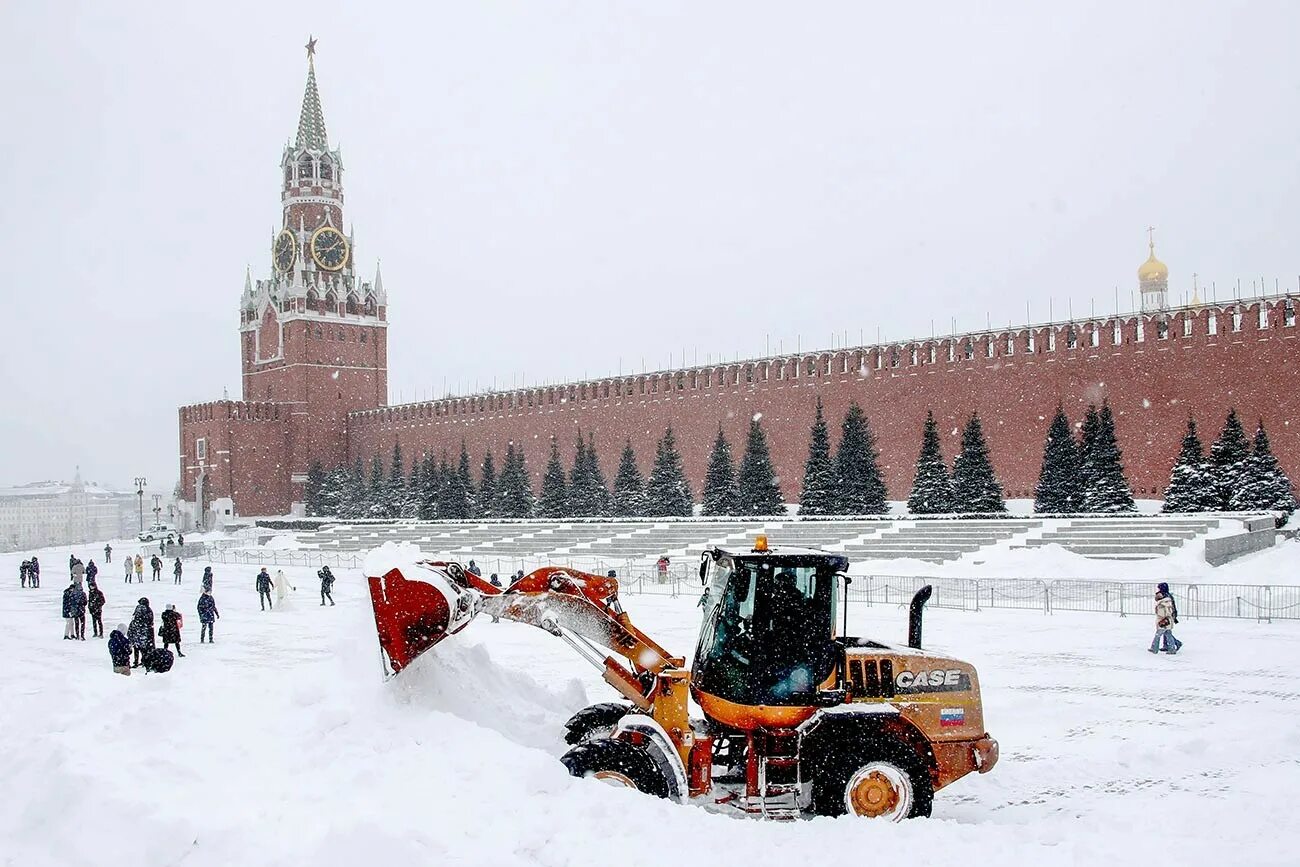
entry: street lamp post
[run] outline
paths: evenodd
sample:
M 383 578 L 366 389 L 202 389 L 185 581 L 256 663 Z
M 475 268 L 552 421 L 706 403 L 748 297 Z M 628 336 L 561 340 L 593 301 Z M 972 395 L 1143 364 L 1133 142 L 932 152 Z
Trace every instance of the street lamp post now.
M 152 496 L 154 502 L 154 506 L 152 510 L 155 515 L 155 526 L 161 525 L 161 499 L 162 495 L 155 492 Z
M 135 477 L 134 482 L 137 487 L 137 494 L 139 501 L 139 532 L 143 534 L 143 505 L 144 487 L 147 483 L 146 477 Z

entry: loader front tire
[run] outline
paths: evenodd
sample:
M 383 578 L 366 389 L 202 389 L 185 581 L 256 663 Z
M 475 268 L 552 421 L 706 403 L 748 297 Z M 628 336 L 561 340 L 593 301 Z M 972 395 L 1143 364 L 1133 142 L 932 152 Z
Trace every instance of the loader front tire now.
M 565 742 L 571 745 L 577 745 L 599 738 L 608 738 L 617 722 L 633 709 L 629 704 L 617 702 L 605 702 L 586 707 L 574 714 L 565 725 Z
M 934 794 L 929 772 L 915 752 L 905 744 L 888 737 L 849 739 L 836 745 L 834 750 L 821 764 L 821 772 L 813 782 L 812 810 L 816 815 L 831 816 L 851 815 L 894 821 L 931 815 Z
M 610 784 L 631 788 L 646 794 L 661 798 L 668 798 L 670 789 L 669 781 L 664 778 L 652 756 L 642 747 L 626 741 L 607 738 L 597 738 L 573 747 L 560 759 L 573 776 L 581 778 L 591 777 Z

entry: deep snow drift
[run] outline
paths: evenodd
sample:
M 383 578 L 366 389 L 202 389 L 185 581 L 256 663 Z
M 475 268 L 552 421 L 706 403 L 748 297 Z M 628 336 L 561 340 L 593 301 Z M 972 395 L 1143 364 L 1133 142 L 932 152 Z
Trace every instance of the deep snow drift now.
M 198 646 L 195 607 L 202 562 L 191 562 L 182 588 L 165 581 L 123 586 L 116 562 L 103 570 L 107 628 L 127 619 L 136 599 L 147 595 L 158 613 L 171 601 L 185 614 L 186 655 L 167 676 L 113 675 L 103 641 L 63 642 L 59 608 L 68 553 L 43 555 L 43 588 L 19 590 L 16 555 L 0 556 L 0 639 L 5 707 L 0 717 L 0 778 L 6 781 L 6 809 L 0 812 L 0 861 L 18 865 L 101 865 L 125 858 L 138 865 L 322 864 L 617 864 L 901 863 L 1096 864 L 1290 864 L 1300 843 L 1292 805 L 1300 790 L 1300 624 L 1186 620 L 1178 630 L 1187 647 L 1178 657 L 1149 656 L 1150 618 L 1010 612 L 929 612 L 925 635 L 934 648 L 968 659 L 980 667 L 990 731 L 1002 742 L 1003 760 L 990 775 L 965 778 L 936 796 L 935 819 L 890 826 L 849 819 L 770 824 L 715 815 L 569 777 L 560 763 L 562 721 L 586 702 L 613 698 L 594 670 L 541 630 L 482 618 L 419 660 L 396 681 L 382 683 L 371 614 L 360 574 L 338 570 L 337 608 L 319 607 L 313 569 L 285 569 L 298 589 L 281 609 L 259 612 L 251 569 L 216 565 L 217 645 Z M 693 597 L 628 596 L 624 602 L 636 622 L 672 651 L 692 652 L 700 615 Z M 903 637 L 905 613 L 894 606 L 852 610 L 851 630 L 893 641 Z

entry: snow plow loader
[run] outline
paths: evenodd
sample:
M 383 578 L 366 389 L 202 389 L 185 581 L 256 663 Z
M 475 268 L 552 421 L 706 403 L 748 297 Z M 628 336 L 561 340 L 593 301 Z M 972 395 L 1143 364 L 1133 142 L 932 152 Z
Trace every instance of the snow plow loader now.
M 502 590 L 451 562 L 426 561 L 367 576 L 385 671 L 395 677 L 420 655 L 482 614 L 517 621 L 549 631 L 596 667 L 622 700 L 596 704 L 579 711 L 566 723 L 564 764 L 572 774 L 723 812 L 779 819 L 846 814 L 891 821 L 930 815 L 934 792 L 972 772 L 987 773 L 998 762 L 998 743 L 985 731 L 977 673 L 970 664 L 921 649 L 922 615 L 931 588 L 922 588 L 911 602 L 907 647 L 843 635 L 848 560 L 845 555 L 808 549 L 771 547 L 760 535 L 752 551 L 707 550 L 702 557 L 699 574 L 706 589 L 704 618 L 692 669 L 634 626 L 619 602 L 617 580 L 551 565 L 535 571 Z M 690 698 L 703 716 L 691 718 Z

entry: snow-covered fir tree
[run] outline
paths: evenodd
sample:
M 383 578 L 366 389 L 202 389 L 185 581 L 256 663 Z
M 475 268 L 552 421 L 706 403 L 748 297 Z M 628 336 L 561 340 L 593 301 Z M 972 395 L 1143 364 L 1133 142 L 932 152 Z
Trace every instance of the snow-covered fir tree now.
M 415 457 L 411 462 L 411 467 L 404 493 L 401 510 L 401 518 L 419 518 L 419 509 L 423 487 L 423 460 Z
M 422 462 L 422 486 L 420 491 L 418 517 L 425 520 L 432 520 L 438 518 L 438 505 L 441 498 L 441 486 L 442 480 L 439 474 L 437 463 L 432 453 L 425 453 Z
M 349 493 L 349 472 L 347 467 L 341 464 L 328 472 L 322 485 L 318 500 L 321 515 L 332 517 L 342 517 L 343 504 Z
M 589 433 L 585 441 L 580 431 L 576 439 L 574 464 L 570 476 L 568 495 L 568 512 L 571 517 L 599 517 L 607 515 L 610 509 L 609 494 L 594 445 L 594 437 Z
M 323 511 L 320 499 L 326 480 L 326 473 L 322 463 L 318 460 L 313 462 L 310 466 L 304 486 L 304 503 L 307 515 L 315 517 L 327 514 Z
M 1081 511 L 1083 506 L 1082 489 L 1080 475 L 1080 448 L 1063 408 L 1059 403 L 1047 432 L 1040 475 L 1035 491 L 1034 511 L 1041 513 L 1071 513 Z
M 1131 512 L 1136 510 L 1132 492 L 1124 473 L 1121 450 L 1118 445 L 1114 419 L 1108 403 L 1104 401 L 1099 411 L 1092 405 L 1085 419 L 1080 450 L 1080 473 L 1084 486 L 1082 498 L 1083 511 L 1093 513 Z
M 497 504 L 497 474 L 493 455 L 490 448 L 486 452 L 480 470 L 480 482 L 477 490 L 476 511 L 476 517 L 494 517 Z
M 1210 461 L 1215 487 L 1218 497 L 1217 510 L 1229 510 L 1234 493 L 1245 486 L 1248 470 L 1247 462 L 1250 456 L 1250 444 L 1234 408 L 1229 411 L 1222 432 L 1210 449 Z
M 391 459 L 388 481 L 384 504 L 387 518 L 397 518 L 401 516 L 406 499 L 406 490 L 407 480 L 400 443 L 395 441 Z
M 1242 485 L 1231 496 L 1229 506 L 1236 511 L 1267 511 L 1276 512 L 1290 516 L 1297 506 L 1290 479 L 1282 469 L 1271 449 L 1271 445 L 1261 418 L 1254 436 L 1251 454 L 1247 461 Z
M 801 492 L 799 515 L 833 515 L 835 493 L 835 465 L 832 459 L 828 426 L 825 420 L 822 401 L 819 396 L 816 402 L 815 415 L 810 434 L 809 448 Z
M 929 410 L 923 427 L 921 447 L 917 461 L 913 487 L 908 500 L 908 510 L 915 514 L 939 514 L 953 511 L 954 500 L 953 485 L 941 452 L 941 444 L 936 421 Z
M 784 500 L 771 458 L 765 434 L 761 425 L 760 417 L 756 414 L 751 420 L 746 446 L 739 470 L 737 488 L 737 514 L 759 516 L 786 514 Z
M 476 516 L 476 501 L 477 493 L 473 484 L 469 454 L 466 441 L 462 439 L 461 448 L 457 466 L 457 473 L 459 480 L 459 484 L 464 493 L 463 519 L 469 519 Z
M 978 413 L 972 413 L 962 433 L 960 453 L 954 461 L 952 480 L 955 511 L 966 513 L 1000 513 L 1006 511 L 1002 488 L 994 473 L 989 456 L 988 448 Z
M 644 483 L 636 459 L 635 452 L 628 438 L 621 455 L 619 467 L 615 479 L 612 497 L 612 512 L 615 517 L 635 517 L 644 514 Z
M 1217 510 L 1219 503 L 1219 497 L 1210 465 L 1205 456 L 1202 443 L 1199 438 L 1195 421 L 1189 417 L 1186 433 L 1183 438 L 1180 452 L 1172 469 L 1170 483 L 1164 493 L 1163 511 L 1167 513 L 1191 513 Z
M 594 444 L 594 433 L 589 431 L 587 437 L 586 457 L 587 467 L 585 475 L 587 487 L 589 491 L 588 498 L 593 505 L 595 517 L 609 517 L 612 511 L 612 498 Z
M 867 417 L 857 403 L 852 402 L 841 425 L 841 438 L 836 460 L 835 496 L 831 513 L 853 515 L 882 514 L 887 511 L 886 489 L 878 463 L 879 455 Z
M 447 452 L 443 451 L 440 458 L 437 471 L 440 477 L 438 505 L 438 520 L 466 520 L 469 516 L 469 493 L 466 483 L 457 466 L 452 465 Z
M 719 423 L 717 435 L 710 455 L 702 492 L 702 514 L 708 516 L 721 516 L 742 514 L 737 510 L 738 494 L 734 461 L 731 448 Z
M 349 520 L 365 517 L 368 513 L 368 503 L 366 477 L 363 463 L 359 455 L 347 474 L 347 481 L 344 496 L 339 503 L 338 516 L 342 519 Z
M 552 435 L 550 455 L 543 477 L 537 505 L 537 517 L 557 519 L 568 516 L 568 492 L 564 467 L 559 453 L 557 439 Z
M 534 499 L 526 463 L 526 456 L 521 446 L 517 448 L 512 441 L 508 446 L 500 477 L 498 478 L 497 516 L 505 518 L 525 518 L 532 517 L 535 506 Z
M 645 515 L 658 517 L 665 516 L 691 516 L 693 504 L 690 487 L 684 473 L 681 456 L 676 447 L 675 436 L 670 425 L 657 445 L 655 462 L 646 485 L 643 507 Z
M 369 483 L 367 491 L 366 516 L 373 518 L 388 518 L 388 489 L 384 479 L 383 464 L 380 454 L 376 453 L 372 459 Z

